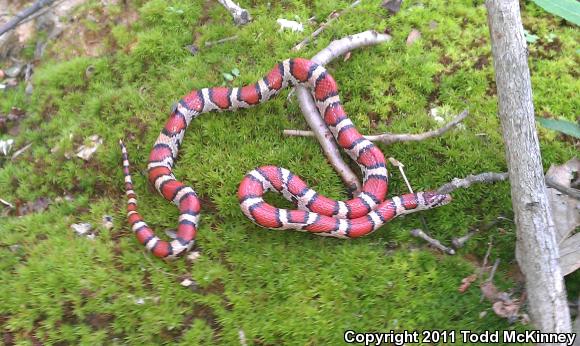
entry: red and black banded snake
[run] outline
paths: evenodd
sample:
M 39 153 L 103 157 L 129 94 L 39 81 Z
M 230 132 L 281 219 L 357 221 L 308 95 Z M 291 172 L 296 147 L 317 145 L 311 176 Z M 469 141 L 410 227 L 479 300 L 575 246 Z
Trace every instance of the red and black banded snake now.
M 161 240 L 145 222 L 137 210 L 137 202 L 130 173 L 126 147 L 121 143 L 126 192 L 128 200 L 127 211 L 128 220 L 139 242 L 157 257 L 172 259 L 190 250 L 193 245 L 199 225 L 200 202 L 194 190 L 176 179 L 172 172 L 185 131 L 191 120 L 204 113 L 212 111 L 229 111 L 241 108 L 247 108 L 269 100 L 287 86 L 302 85 L 309 89 L 320 113 L 338 143 L 359 166 L 363 173 L 362 191 L 357 197 L 346 201 L 337 201 L 323 196 L 307 186 L 300 178 L 284 168 L 272 166 L 264 166 L 251 171 L 245 176 L 239 186 L 238 197 L 242 211 L 251 221 L 265 228 L 302 230 L 319 235 L 341 238 L 355 238 L 369 234 L 397 216 L 444 205 L 451 201 L 451 195 L 432 192 L 411 193 L 386 199 L 388 184 L 388 176 L 384 157 L 379 148 L 360 134 L 342 108 L 336 83 L 324 67 L 306 59 L 297 58 L 286 60 L 278 64 L 263 78 L 253 84 L 237 88 L 217 87 L 194 90 L 181 99 L 177 104 L 155 143 L 149 157 L 148 170 L 149 180 L 165 199 L 177 205 L 180 212 L 176 237 L 170 242 Z M 298 209 L 292 210 L 277 208 L 264 201 L 263 196 L 266 191 L 275 191 L 296 204 Z

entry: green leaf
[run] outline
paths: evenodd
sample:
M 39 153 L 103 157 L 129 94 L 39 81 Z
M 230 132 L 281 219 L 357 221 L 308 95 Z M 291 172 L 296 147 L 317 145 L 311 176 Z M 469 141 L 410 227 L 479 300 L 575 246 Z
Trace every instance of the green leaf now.
M 548 119 L 539 117 L 535 119 L 543 126 L 550 129 L 555 130 L 574 137 L 580 138 L 580 127 L 579 125 L 569 121 L 556 119 Z
M 577 25 L 580 25 L 580 3 L 576 0 L 533 0 L 533 2 L 548 12 L 565 19 L 568 21 Z
M 539 38 L 538 36 L 530 33 L 526 30 L 524 30 L 524 32 L 525 38 L 528 43 L 535 43 Z
M 231 74 L 237 77 L 240 75 L 240 72 L 238 68 L 235 68 L 231 70 Z

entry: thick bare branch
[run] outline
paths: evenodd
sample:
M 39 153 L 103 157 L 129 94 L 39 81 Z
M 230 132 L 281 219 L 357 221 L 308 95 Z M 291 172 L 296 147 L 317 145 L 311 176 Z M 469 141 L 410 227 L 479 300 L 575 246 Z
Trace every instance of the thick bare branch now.
M 251 21 L 251 17 L 248 11 L 242 8 L 237 4 L 230 0 L 218 0 L 218 2 L 224 6 L 232 15 L 236 25 L 244 25 Z
M 341 158 L 339 149 L 333 138 L 331 133 L 321 117 L 317 109 L 310 93 L 305 87 L 297 87 L 296 92 L 299 104 L 306 121 L 313 131 L 313 135 L 317 138 L 325 155 L 340 176 L 343 181 L 351 192 L 355 193 L 361 191 L 361 186 L 357 176 Z M 377 44 L 389 41 L 392 38 L 386 34 L 381 34 L 373 30 L 369 30 L 364 32 L 349 36 L 332 42 L 325 48 L 315 55 L 311 60 L 319 64 L 324 65 L 330 62 L 340 56 L 350 51 L 358 48 Z

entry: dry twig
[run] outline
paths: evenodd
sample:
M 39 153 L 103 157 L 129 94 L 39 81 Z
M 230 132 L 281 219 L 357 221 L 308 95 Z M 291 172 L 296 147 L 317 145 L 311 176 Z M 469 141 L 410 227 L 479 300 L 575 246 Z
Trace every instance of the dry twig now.
M 10 20 L 1 27 L 0 28 L 0 36 L 16 27 L 26 18 L 30 16 L 38 11 L 44 7 L 49 5 L 55 0 L 38 0 L 31 6 L 21 11 L 17 14 Z
M 215 45 L 220 44 L 238 39 L 238 37 L 237 35 L 233 35 L 235 36 L 228 37 L 218 40 L 205 42 L 205 47 L 210 47 Z
M 325 155 L 350 191 L 355 193 L 361 191 L 361 186 L 356 175 L 342 159 L 337 145 L 333 139 L 332 135 L 319 113 L 317 109 L 310 93 L 306 88 L 299 86 L 296 90 L 297 97 L 303 114 L 310 128 L 314 130 L 314 135 L 318 140 Z M 332 42 L 325 48 L 315 55 L 311 60 L 319 64 L 324 65 L 344 54 L 357 48 L 373 45 L 389 41 L 391 39 L 390 35 L 378 33 L 372 29 L 364 32 L 349 36 Z
M 478 277 L 480 281 L 482 280 L 483 274 L 487 265 L 488 260 L 493 244 L 493 243 L 491 240 L 488 244 L 488 248 L 484 257 L 482 265 L 479 272 Z
M 369 135 L 365 136 L 365 138 L 372 141 L 379 142 L 386 144 L 390 144 L 398 142 L 421 141 L 434 137 L 439 136 L 450 130 L 466 118 L 469 114 L 468 110 L 464 110 L 464 111 L 455 117 L 449 122 L 442 127 L 438 129 L 430 131 L 425 132 L 420 134 L 396 134 L 386 133 L 378 135 Z
M 468 116 L 468 110 L 465 110 L 455 117 L 449 122 L 442 127 L 438 128 L 438 129 L 418 134 L 401 134 L 385 133 L 377 135 L 364 135 L 365 138 L 374 142 L 380 142 L 386 144 L 390 144 L 398 142 L 417 141 L 422 141 L 434 137 L 439 136 L 447 132 L 451 129 L 456 126 Z M 314 136 L 313 131 L 289 130 L 284 130 L 284 134 L 290 136 Z
M 251 17 L 248 11 L 242 8 L 237 4 L 230 0 L 218 0 L 218 2 L 224 6 L 232 15 L 236 25 L 244 25 L 251 21 Z
M 429 243 L 432 246 L 450 255 L 454 255 L 455 251 L 452 249 L 443 245 L 440 241 L 431 237 L 424 232 L 420 229 L 414 229 L 410 231 L 411 235 L 422 239 Z
M 11 160 L 14 160 L 20 155 L 27 150 L 32 146 L 32 143 L 30 143 L 28 144 L 14 153 L 11 158 Z
M 1 203 L 10 208 L 10 209 L 14 209 L 15 208 L 14 205 L 7 201 L 1 198 L 0 199 L 0 203 Z
M 440 187 L 437 191 L 437 193 L 447 194 L 453 191 L 458 188 L 466 188 L 470 186 L 475 183 L 490 183 L 507 180 L 508 178 L 508 173 L 502 173 L 487 172 L 475 175 L 470 175 L 463 179 L 455 178 L 450 182 Z
M 501 222 L 505 220 L 512 221 L 502 216 L 498 216 L 497 218 L 490 222 L 478 228 L 469 230 L 467 234 L 461 237 L 452 239 L 452 244 L 455 249 L 462 248 L 465 244 L 471 237 L 477 233 L 485 232 L 485 231 L 489 230 L 496 225 Z

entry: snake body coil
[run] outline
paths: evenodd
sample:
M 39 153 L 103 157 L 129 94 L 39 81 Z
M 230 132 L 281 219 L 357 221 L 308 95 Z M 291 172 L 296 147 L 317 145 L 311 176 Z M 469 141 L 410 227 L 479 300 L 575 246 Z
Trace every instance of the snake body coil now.
M 125 146 L 121 142 L 127 199 L 128 220 L 139 241 L 156 256 L 169 259 L 188 251 L 193 245 L 199 223 L 200 203 L 195 191 L 176 179 L 172 170 L 187 127 L 192 120 L 201 114 L 215 110 L 222 111 L 250 107 L 266 101 L 278 94 L 281 89 L 299 84 L 309 88 L 320 113 L 338 143 L 360 167 L 363 173 L 363 187 L 359 196 L 347 201 L 336 201 L 321 195 L 311 189 L 298 177 L 286 169 L 273 166 L 263 166 L 248 173 L 241 182 L 237 193 L 242 211 L 253 222 L 263 227 L 275 229 L 291 229 L 311 232 L 320 235 L 341 238 L 354 238 L 369 234 L 397 216 L 446 204 L 451 200 L 451 196 L 429 192 L 421 192 L 393 197 L 385 201 L 388 185 L 388 177 L 384 157 L 380 149 L 360 134 L 342 108 L 335 81 L 324 67 L 306 59 L 296 58 L 286 60 L 276 65 L 264 78 L 253 84 L 238 88 L 216 87 L 192 91 L 179 101 L 156 141 L 150 154 L 148 166 L 149 180 L 164 198 L 178 206 L 180 214 L 176 238 L 170 242 L 159 239 L 137 211 L 137 202 L 129 170 L 129 163 Z M 265 202 L 262 197 L 266 191 L 277 191 L 287 199 L 296 203 L 298 210 L 290 210 L 277 208 Z

